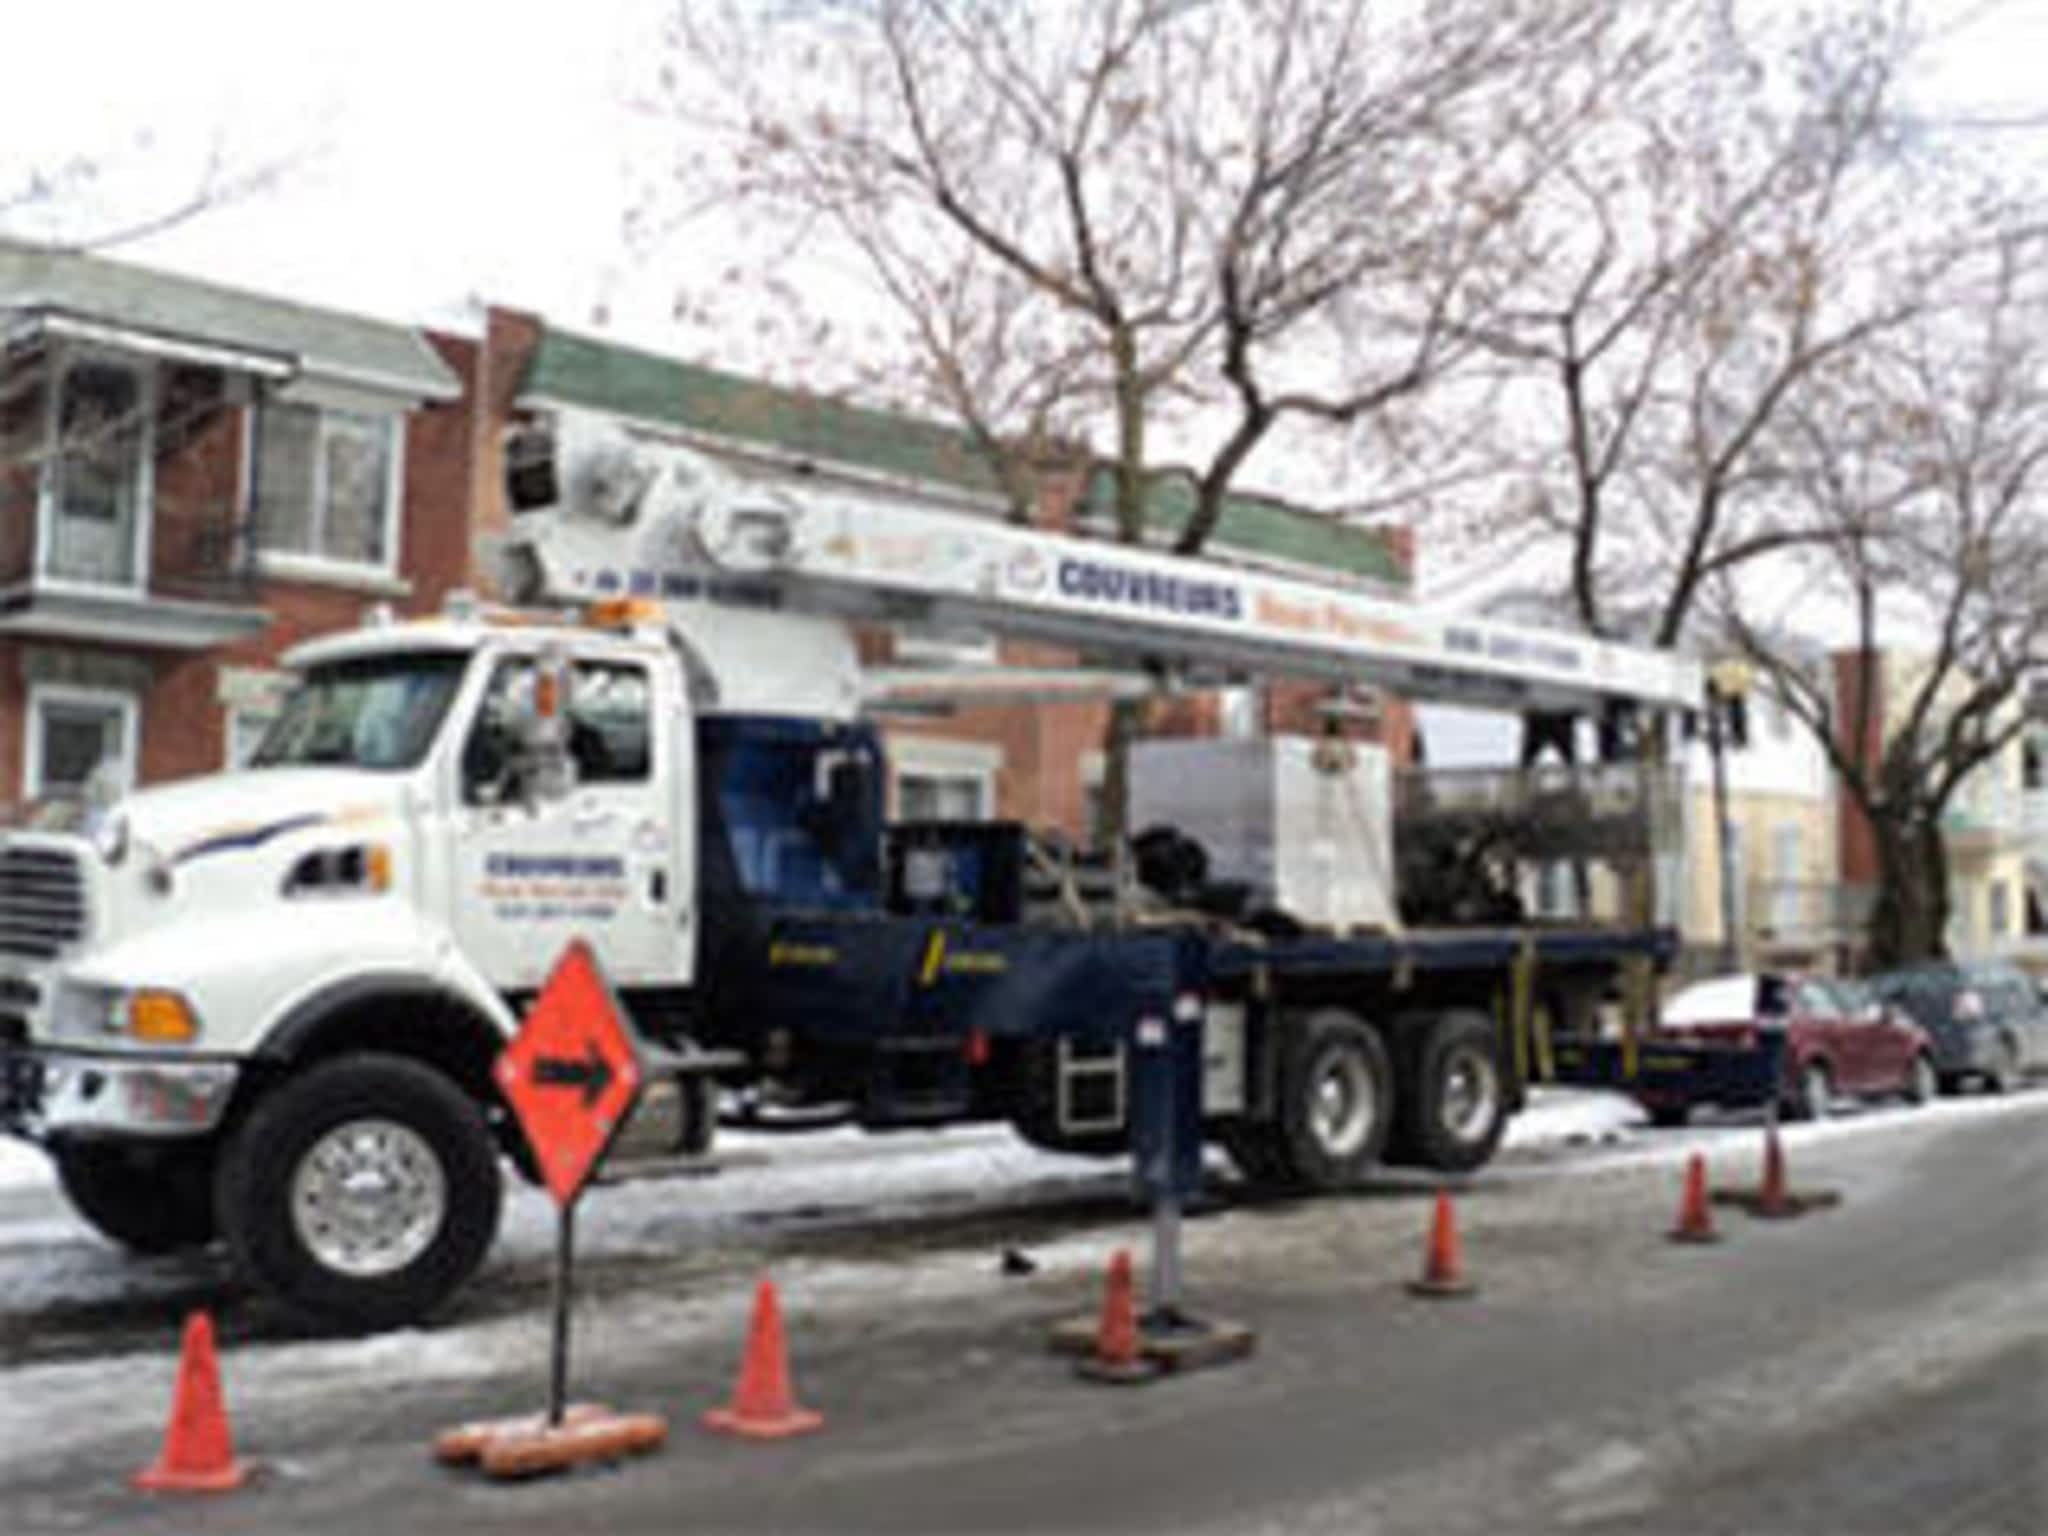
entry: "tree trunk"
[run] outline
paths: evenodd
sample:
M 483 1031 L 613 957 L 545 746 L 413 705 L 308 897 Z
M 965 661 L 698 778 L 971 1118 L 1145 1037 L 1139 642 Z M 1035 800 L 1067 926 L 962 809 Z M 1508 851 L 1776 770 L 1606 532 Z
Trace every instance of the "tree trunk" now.
M 1921 814 L 1908 814 L 1872 820 L 1872 826 L 1881 880 L 1868 930 L 1871 968 L 1882 970 L 1947 956 L 1946 932 L 1949 916 L 1948 865 L 1945 846 L 1939 826 Z

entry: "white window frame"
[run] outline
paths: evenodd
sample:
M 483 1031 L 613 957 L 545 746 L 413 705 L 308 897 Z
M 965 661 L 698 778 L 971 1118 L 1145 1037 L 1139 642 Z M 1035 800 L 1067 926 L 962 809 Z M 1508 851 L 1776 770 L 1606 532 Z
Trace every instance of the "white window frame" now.
M 275 576 L 360 589 L 383 595 L 405 595 L 410 585 L 399 580 L 408 413 L 403 406 L 388 402 L 296 391 L 256 401 L 245 407 L 240 497 L 246 523 L 255 531 L 261 569 Z M 346 560 L 320 553 L 264 546 L 257 468 L 259 435 L 265 408 L 311 409 L 316 417 L 316 439 L 313 457 L 313 508 L 317 527 L 323 526 L 326 513 L 326 443 L 328 423 L 337 414 L 381 418 L 390 434 L 383 534 L 383 559 L 374 562 Z
M 997 778 L 1004 760 L 1002 748 L 991 744 L 922 737 L 892 736 L 888 744 L 890 816 L 900 816 L 900 784 L 904 777 L 975 781 L 982 812 L 979 819 L 986 820 L 997 816 Z
M 161 382 L 156 363 L 114 349 L 66 344 L 51 349 L 44 395 L 44 464 L 37 478 L 33 561 L 34 583 L 38 588 L 58 592 L 142 592 L 148 589 L 153 552 L 154 482 L 157 419 Z M 65 377 L 79 361 L 124 368 L 137 375 L 141 428 L 137 463 L 131 576 L 126 582 L 98 582 L 50 571 L 63 470 L 62 412 Z
M 42 778 L 42 756 L 45 736 L 44 709 L 50 704 L 112 709 L 121 716 L 122 748 L 120 762 L 122 791 L 133 790 L 137 781 L 140 750 L 141 706 L 136 694 L 122 689 L 39 682 L 30 684 L 27 698 L 24 765 L 22 779 L 26 799 L 35 800 L 49 793 Z

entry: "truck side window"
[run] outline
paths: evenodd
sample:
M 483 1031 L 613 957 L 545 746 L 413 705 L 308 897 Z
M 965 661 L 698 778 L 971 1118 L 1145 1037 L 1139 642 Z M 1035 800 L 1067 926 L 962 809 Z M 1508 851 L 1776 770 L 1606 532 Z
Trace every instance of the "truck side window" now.
M 569 748 L 579 785 L 646 782 L 651 770 L 650 683 L 645 669 L 636 665 L 606 662 L 574 664 L 569 691 Z M 499 662 L 474 721 L 463 755 L 464 797 L 471 803 L 494 800 L 503 794 L 519 748 L 511 717 L 526 701 L 533 684 L 533 662 L 524 657 Z
M 569 706 L 570 746 L 580 784 L 644 782 L 650 774 L 650 686 L 645 668 L 621 663 L 581 663 L 574 666 Z

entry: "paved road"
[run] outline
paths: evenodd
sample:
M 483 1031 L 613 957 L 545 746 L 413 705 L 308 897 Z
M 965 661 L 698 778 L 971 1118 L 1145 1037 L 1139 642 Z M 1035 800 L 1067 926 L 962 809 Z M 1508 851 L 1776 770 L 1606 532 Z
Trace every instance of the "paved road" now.
M 728 1273 L 700 1317 L 615 1291 L 626 1321 L 591 1320 L 579 1381 L 623 1404 L 672 1412 L 677 1441 L 657 1458 L 615 1471 L 508 1490 L 441 1474 L 423 1456 L 432 1430 L 456 1419 L 529 1405 L 540 1337 L 460 1378 L 427 1368 L 431 1336 L 355 1346 L 264 1345 L 228 1362 L 242 1441 L 270 1467 L 262 1486 L 204 1511 L 207 1530 L 713 1530 L 807 1531 L 1124 1530 L 1416 1533 L 1941 1533 L 1945 1536 L 2041 1536 L 2048 1517 L 2048 1093 L 2023 1104 L 1882 1115 L 1793 1146 L 1795 1174 L 1842 1188 L 1842 1208 L 1792 1225 L 1726 1221 L 1731 1239 L 1713 1250 L 1664 1244 L 1677 1175 L 1669 1161 L 1605 1160 L 1480 1177 L 1461 1200 L 1467 1253 L 1483 1291 L 1472 1301 L 1429 1306 L 1403 1294 L 1428 1208 L 1418 1188 L 1386 1186 L 1354 1199 L 1236 1208 L 1189 1231 L 1196 1301 L 1258 1323 L 1262 1352 L 1248 1365 L 1133 1392 L 1084 1388 L 1037 1348 L 1046 1317 L 1090 1304 L 1102 1250 L 1135 1230 L 1103 1224 L 1062 1239 L 1036 1227 L 1041 1273 L 1020 1282 L 995 1276 L 986 1229 L 955 1250 L 938 1237 L 909 1260 L 843 1256 L 786 1273 L 799 1388 L 830 1415 L 825 1435 L 785 1445 L 734 1444 L 700 1435 L 690 1421 L 729 1381 L 745 1284 Z M 129 1496 L 117 1480 L 154 1448 L 136 1413 L 110 1414 L 104 1431 L 54 1438 L 49 1456 L 0 1459 L 7 1530 L 189 1530 L 194 1512 Z M 69 1364 L 12 1372 L 0 1385 L 64 1400 Z M 1749 1136 L 1717 1156 L 1717 1176 L 1749 1171 Z M 304 1361 L 313 1378 L 284 1389 L 276 1362 Z

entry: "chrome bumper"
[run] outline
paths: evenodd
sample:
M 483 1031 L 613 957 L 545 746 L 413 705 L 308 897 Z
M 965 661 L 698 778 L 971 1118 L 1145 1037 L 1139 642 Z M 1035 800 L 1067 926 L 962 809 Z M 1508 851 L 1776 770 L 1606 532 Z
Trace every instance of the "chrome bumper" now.
M 223 1117 L 240 1070 L 237 1064 L 221 1059 L 195 1060 L 77 1052 L 0 1044 L 0 1129 L 36 1141 L 79 1135 L 162 1137 L 202 1135 L 215 1130 Z

